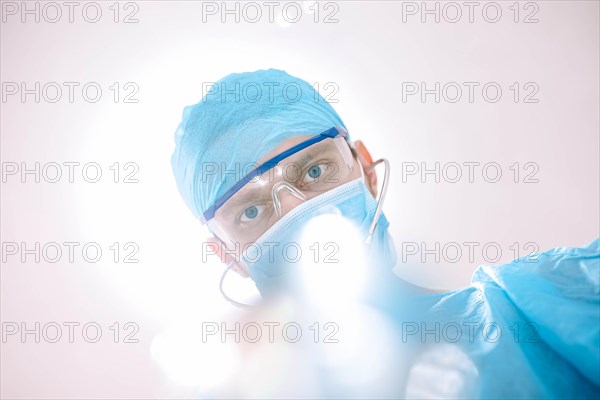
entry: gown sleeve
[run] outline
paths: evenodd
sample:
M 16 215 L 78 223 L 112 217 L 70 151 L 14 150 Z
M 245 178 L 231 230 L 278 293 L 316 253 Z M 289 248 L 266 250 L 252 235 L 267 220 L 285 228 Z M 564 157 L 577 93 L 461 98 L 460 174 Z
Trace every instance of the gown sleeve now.
M 491 280 L 503 290 L 514 305 L 529 321 L 535 324 L 539 337 L 550 347 L 565 359 L 584 376 L 596 385 L 600 384 L 600 237 L 584 248 L 562 247 L 553 249 L 537 255 L 517 259 L 507 264 L 495 266 L 481 266 L 473 275 L 473 283 L 482 282 Z

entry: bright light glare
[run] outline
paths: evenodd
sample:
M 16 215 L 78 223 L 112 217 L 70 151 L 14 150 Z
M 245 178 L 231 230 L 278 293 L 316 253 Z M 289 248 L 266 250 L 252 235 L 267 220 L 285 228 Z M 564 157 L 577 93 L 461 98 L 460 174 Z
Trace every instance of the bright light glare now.
M 161 332 L 152 340 L 151 349 L 152 358 L 160 367 L 172 382 L 178 385 L 208 388 L 220 385 L 230 379 L 238 363 L 237 354 L 231 344 L 224 343 L 217 337 L 211 337 L 203 344 L 202 339 L 202 330 L 197 327 L 181 327 Z
M 385 381 L 387 373 L 394 368 L 395 361 L 391 358 L 392 354 L 396 354 L 394 328 L 388 319 L 378 312 L 366 306 L 358 304 L 353 304 L 344 311 L 340 308 L 336 310 L 335 314 L 328 318 L 320 316 L 326 320 L 334 320 L 340 330 L 337 335 L 339 342 L 334 345 L 330 344 L 322 347 L 323 354 L 319 361 L 329 368 L 339 381 L 346 385 L 361 387 L 373 387 L 375 382 Z M 382 387 L 377 390 L 387 390 Z
M 276 24 L 280 27 L 283 28 L 289 28 L 291 24 L 280 14 L 275 17 Z
M 303 14 L 312 15 L 314 14 L 314 9 L 320 6 L 319 5 L 316 1 L 303 1 L 302 4 Z
M 437 346 L 433 349 L 425 352 L 419 356 L 412 366 L 407 380 L 406 393 L 406 398 L 474 398 L 477 394 L 473 389 L 477 387 L 477 382 L 479 378 L 479 371 L 469 356 L 456 346 L 447 344 Z
M 302 250 L 307 249 L 307 253 L 302 258 L 300 266 L 302 285 L 309 295 L 310 299 L 321 305 L 340 303 L 357 300 L 363 291 L 367 271 L 366 254 L 364 239 L 355 224 L 340 215 L 326 214 L 311 219 L 304 227 L 300 237 L 300 243 Z
M 292 345 L 285 343 L 281 343 L 281 337 L 273 343 L 267 343 L 247 354 L 240 377 L 240 386 L 243 398 L 321 398 L 323 394 L 319 392 L 318 379 L 311 355 L 307 353 L 307 348 L 298 343 Z
M 218 258 L 208 251 L 203 243 L 208 233 L 183 205 L 175 184 L 169 161 L 174 146 L 172 134 L 174 122 L 168 118 L 144 118 L 135 111 L 119 110 L 99 110 L 99 116 L 110 112 L 111 118 L 91 121 L 87 138 L 92 142 L 82 147 L 81 158 L 97 161 L 103 167 L 104 177 L 98 183 L 76 186 L 73 193 L 77 220 L 81 228 L 80 241 L 101 243 L 104 253 L 95 270 L 120 297 L 125 304 L 134 306 L 152 320 L 170 324 L 208 310 L 204 305 L 212 301 L 210 312 L 215 314 L 232 308 L 226 301 L 213 301 L 219 299 L 218 282 L 223 267 Z M 125 176 L 135 169 L 125 169 L 125 162 L 114 163 L 118 160 L 134 160 L 140 170 L 133 176 L 139 183 L 124 183 Z M 148 132 L 154 132 L 162 139 L 148 141 L 146 136 Z M 150 115 L 163 115 L 162 105 L 158 104 Z M 164 124 L 160 136 L 153 124 Z M 91 141 L 95 136 L 104 138 L 103 142 Z

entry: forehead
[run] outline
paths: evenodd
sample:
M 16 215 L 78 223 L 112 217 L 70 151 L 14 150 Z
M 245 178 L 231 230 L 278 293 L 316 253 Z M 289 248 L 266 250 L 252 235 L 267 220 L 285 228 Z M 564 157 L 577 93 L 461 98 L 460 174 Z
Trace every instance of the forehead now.
M 263 155 L 257 162 L 259 165 L 276 156 L 281 153 L 298 144 L 313 137 L 313 135 L 300 135 L 302 136 L 297 136 L 289 138 L 285 140 L 272 150 Z

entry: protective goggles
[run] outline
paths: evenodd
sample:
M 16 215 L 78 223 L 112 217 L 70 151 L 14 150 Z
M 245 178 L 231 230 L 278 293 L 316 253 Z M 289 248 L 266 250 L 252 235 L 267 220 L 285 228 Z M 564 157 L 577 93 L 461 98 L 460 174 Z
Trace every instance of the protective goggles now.
M 219 198 L 204 212 L 203 216 L 208 226 L 220 239 L 229 244 L 242 246 L 255 241 L 296 205 L 334 188 L 344 183 L 361 176 L 362 172 L 361 168 L 355 167 L 355 161 L 348 138 L 347 132 L 342 127 L 333 127 L 298 144 L 268 160 L 250 172 Z

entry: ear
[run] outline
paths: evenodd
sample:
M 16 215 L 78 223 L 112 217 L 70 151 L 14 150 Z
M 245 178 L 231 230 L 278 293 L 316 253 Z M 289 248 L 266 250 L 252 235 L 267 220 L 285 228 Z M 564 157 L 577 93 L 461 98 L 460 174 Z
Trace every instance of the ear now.
M 245 265 L 238 263 L 232 255 L 225 252 L 225 243 L 218 238 L 214 236 L 207 238 L 207 242 L 215 254 L 220 258 L 221 262 L 228 266 L 233 265 L 231 269 L 243 277 L 246 278 L 250 277 L 249 271 Z
M 373 164 L 373 160 L 368 150 L 362 141 L 358 140 L 353 143 L 357 158 L 365 174 L 365 182 L 368 188 L 372 195 L 376 198 L 377 196 L 377 176 L 376 172 L 374 168 L 368 168 Z

